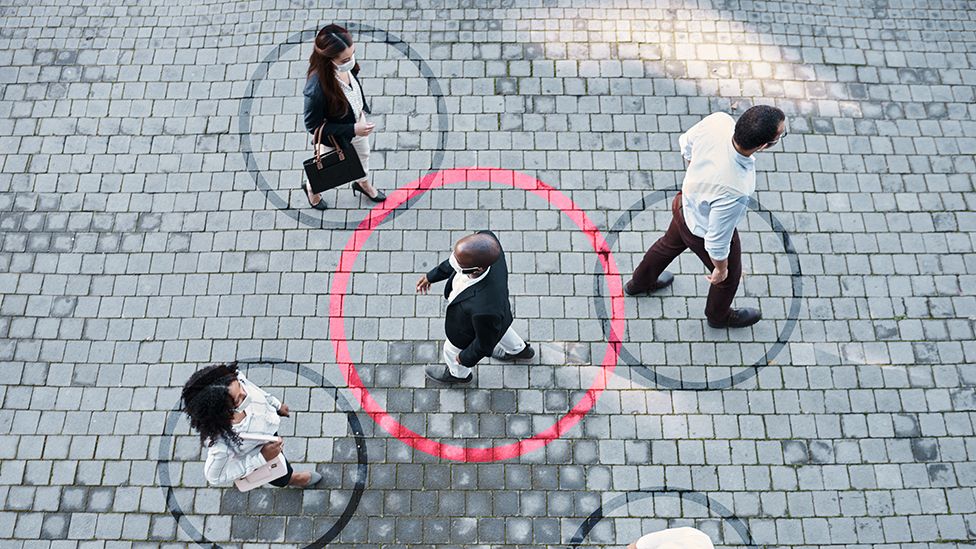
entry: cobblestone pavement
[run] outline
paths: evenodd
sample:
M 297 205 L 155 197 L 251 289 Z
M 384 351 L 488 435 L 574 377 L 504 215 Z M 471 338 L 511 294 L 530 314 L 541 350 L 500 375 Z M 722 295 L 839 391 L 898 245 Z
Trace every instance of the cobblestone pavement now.
M 949 0 L 698 1 L 690 0 L 454 2 L 286 2 L 18 0 L 0 13 L 0 544 L 4 547 L 173 547 L 208 541 L 224 546 L 437 547 L 622 547 L 645 532 L 669 526 L 697 525 L 721 546 L 973 548 L 976 537 L 975 337 L 976 2 Z M 676 137 L 704 115 L 772 102 L 788 113 L 790 135 L 779 148 L 759 154 L 757 203 L 741 228 L 746 276 L 737 304 L 761 307 L 767 319 L 751 329 L 727 332 L 704 326 L 704 271 L 691 253 L 677 261 L 675 286 L 658 296 L 624 299 L 621 358 L 592 410 L 557 440 L 519 457 L 478 463 L 429 455 L 390 435 L 366 413 L 337 362 L 330 323 L 339 257 L 371 206 L 344 189 L 327 193 L 328 212 L 310 210 L 298 188 L 308 142 L 301 125 L 301 91 L 313 30 L 330 21 L 347 22 L 360 43 L 361 78 L 374 109 L 373 182 L 389 192 L 437 169 L 482 166 L 517 170 L 559 190 L 602 231 L 624 280 L 670 219 L 667 205 L 683 175 Z M 394 420 L 438 442 L 472 448 L 509 445 L 542 432 L 574 407 L 604 374 L 612 284 L 585 234 L 545 196 L 474 177 L 421 194 L 375 228 L 352 267 L 343 303 L 348 350 L 365 387 Z M 326 475 L 319 490 L 259 490 L 248 495 L 205 486 L 200 447 L 174 409 L 184 379 L 202 363 L 243 359 L 252 378 L 290 403 L 294 416 L 282 425 L 289 457 Z M 508 250 L 517 329 L 543 352 L 531 365 L 482 364 L 470 388 L 446 388 L 424 380 L 423 365 L 435 360 L 443 333 L 443 298 L 414 295 L 414 282 L 467 231 L 492 228 Z

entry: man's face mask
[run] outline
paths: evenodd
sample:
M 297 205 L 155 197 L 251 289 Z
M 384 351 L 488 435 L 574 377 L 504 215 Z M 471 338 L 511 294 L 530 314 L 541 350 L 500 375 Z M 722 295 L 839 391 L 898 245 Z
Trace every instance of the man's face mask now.
M 449 259 L 449 262 L 456 272 L 458 272 L 462 274 L 469 275 L 478 273 L 480 269 L 476 267 L 465 268 L 461 266 L 456 257 L 455 254 L 452 253 Z

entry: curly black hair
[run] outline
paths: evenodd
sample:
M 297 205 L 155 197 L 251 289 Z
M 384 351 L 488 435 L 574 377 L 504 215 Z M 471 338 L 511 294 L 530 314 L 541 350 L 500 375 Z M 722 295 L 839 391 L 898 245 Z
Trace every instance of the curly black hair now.
M 231 426 L 235 407 L 228 388 L 231 382 L 237 379 L 238 368 L 236 361 L 225 364 L 215 364 L 201 369 L 193 373 L 184 385 L 181 395 L 183 410 L 189 417 L 191 426 L 199 433 L 201 444 L 212 447 L 220 437 L 232 445 L 239 445 L 243 442 Z
M 766 105 L 755 105 L 742 114 L 736 123 L 733 138 L 743 149 L 754 149 L 774 140 L 778 132 L 778 126 L 785 118 L 784 112 L 778 108 Z

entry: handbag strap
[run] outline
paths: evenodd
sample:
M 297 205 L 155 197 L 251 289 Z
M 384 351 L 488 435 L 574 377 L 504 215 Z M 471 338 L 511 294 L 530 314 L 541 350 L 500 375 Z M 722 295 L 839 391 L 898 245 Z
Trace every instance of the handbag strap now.
M 334 148 L 337 152 L 339 160 L 344 162 L 345 158 L 345 154 L 343 150 L 339 145 L 334 135 L 329 134 L 329 138 Z
M 325 122 L 315 130 L 313 137 L 313 146 L 316 164 L 321 169 L 321 158 L 319 145 L 322 144 L 322 136 L 324 132 Z M 332 146 L 336 150 L 340 161 L 345 161 L 345 154 L 343 150 L 339 145 L 334 135 L 330 134 L 329 133 L 328 138 Z
M 323 130 L 325 123 L 323 122 L 315 131 L 313 135 L 313 150 L 315 157 L 316 165 L 321 168 L 321 161 L 319 149 L 319 144 L 321 144 L 321 138 Z

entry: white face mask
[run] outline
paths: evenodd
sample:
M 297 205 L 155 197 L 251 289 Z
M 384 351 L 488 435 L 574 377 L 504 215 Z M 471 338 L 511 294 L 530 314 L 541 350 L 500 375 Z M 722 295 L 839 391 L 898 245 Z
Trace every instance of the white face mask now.
M 237 413 L 244 413 L 251 403 L 251 398 L 249 394 L 245 392 L 245 396 L 241 403 L 233 410 Z
M 461 266 L 456 257 L 453 253 L 452 253 L 449 259 L 449 262 L 453 269 L 458 273 L 463 274 L 472 278 L 477 278 L 482 275 L 472 268 L 465 268 Z M 466 270 L 469 272 L 464 272 Z
M 459 263 L 454 254 L 453 253 L 450 255 L 449 262 L 450 264 L 456 272 L 460 273 L 462 269 L 462 268 Z
M 340 72 L 347 72 L 351 70 L 355 66 L 356 62 L 355 56 L 352 56 L 348 62 L 341 64 L 335 64 L 336 70 Z

